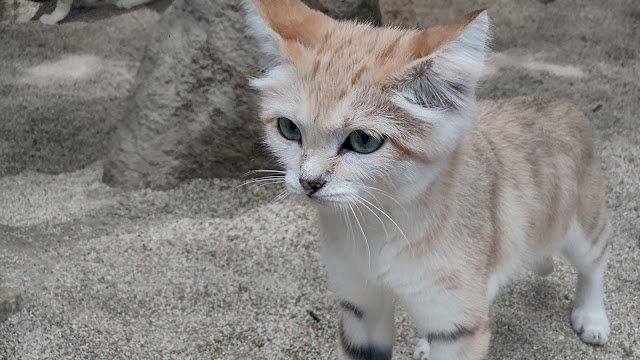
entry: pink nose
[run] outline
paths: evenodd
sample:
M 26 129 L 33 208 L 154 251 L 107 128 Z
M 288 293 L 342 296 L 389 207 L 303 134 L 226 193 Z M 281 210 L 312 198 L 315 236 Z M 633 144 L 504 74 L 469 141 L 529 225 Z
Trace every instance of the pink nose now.
M 320 179 L 308 180 L 300 178 L 299 181 L 302 187 L 307 193 L 310 196 L 317 192 L 320 189 L 327 183 L 323 180 L 319 178 Z

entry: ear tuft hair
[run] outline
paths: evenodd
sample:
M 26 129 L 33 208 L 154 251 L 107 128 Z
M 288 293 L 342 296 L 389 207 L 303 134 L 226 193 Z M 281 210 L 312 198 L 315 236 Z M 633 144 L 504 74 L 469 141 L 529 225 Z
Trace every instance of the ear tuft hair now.
M 242 6 L 245 12 L 245 20 L 249 34 L 256 39 L 256 43 L 260 51 L 262 56 L 259 57 L 259 63 L 261 68 L 266 69 L 272 68 L 283 63 L 284 59 L 282 51 L 282 39 L 268 26 L 263 18 L 259 14 L 253 0 L 242 0 Z
M 329 28 L 335 24 L 334 20 L 320 12 L 312 9 L 299 0 L 242 0 L 246 15 L 246 21 L 250 33 L 256 38 L 259 48 L 262 53 L 261 64 L 266 68 L 272 67 L 287 61 L 295 61 L 303 53 L 304 49 L 313 47 L 320 43 L 322 35 Z
M 432 111 L 445 111 L 464 110 L 472 105 L 477 82 L 483 71 L 489 40 L 489 19 L 485 10 L 470 14 L 458 23 L 445 27 L 426 30 L 417 35 L 417 44 L 424 43 L 434 47 L 425 51 L 418 49 L 415 53 L 426 54 L 409 64 L 401 74 L 394 79 L 393 83 L 401 96 L 411 103 Z

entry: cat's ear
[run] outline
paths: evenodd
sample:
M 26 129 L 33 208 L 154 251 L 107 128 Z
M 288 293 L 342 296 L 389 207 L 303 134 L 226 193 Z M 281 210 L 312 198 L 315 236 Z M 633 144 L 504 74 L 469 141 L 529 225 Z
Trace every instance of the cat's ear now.
M 473 98 L 477 82 L 483 71 L 489 40 L 489 19 L 485 10 L 479 10 L 468 15 L 458 22 L 445 26 L 427 29 L 416 33 L 411 40 L 411 54 L 408 64 L 392 78 L 392 82 L 404 101 L 423 109 L 437 112 L 461 110 L 466 108 L 473 104 Z
M 334 22 L 331 18 L 318 11 L 311 9 L 299 0 L 242 0 L 246 15 L 246 22 L 251 33 L 257 41 L 261 54 L 260 60 L 263 67 L 268 68 L 276 66 L 286 61 L 294 61 L 300 55 L 304 48 L 312 47 L 320 42 L 325 30 Z

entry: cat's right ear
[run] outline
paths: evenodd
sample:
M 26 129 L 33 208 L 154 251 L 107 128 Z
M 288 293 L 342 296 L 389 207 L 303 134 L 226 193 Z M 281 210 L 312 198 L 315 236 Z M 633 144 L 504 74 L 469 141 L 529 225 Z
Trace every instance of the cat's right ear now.
M 269 69 L 287 62 L 292 62 L 301 56 L 305 48 L 309 48 L 319 43 L 324 32 L 334 22 L 331 18 L 318 11 L 311 9 L 299 0 L 242 0 L 246 15 L 246 22 L 250 32 L 256 40 L 261 53 L 260 64 L 264 69 Z

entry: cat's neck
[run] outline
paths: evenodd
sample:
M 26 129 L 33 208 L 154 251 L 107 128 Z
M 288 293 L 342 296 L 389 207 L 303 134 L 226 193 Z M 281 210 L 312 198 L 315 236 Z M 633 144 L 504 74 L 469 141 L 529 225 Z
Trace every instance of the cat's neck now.
M 412 209 L 416 211 L 423 212 L 427 211 L 437 213 L 449 202 L 453 201 L 454 191 L 459 181 L 459 170 L 464 164 L 467 147 L 467 143 L 463 140 L 451 154 L 438 160 L 437 163 L 430 164 L 425 167 L 425 174 L 415 182 L 422 182 L 422 184 L 417 186 L 413 193 L 403 194 L 400 203 L 403 207 Z

